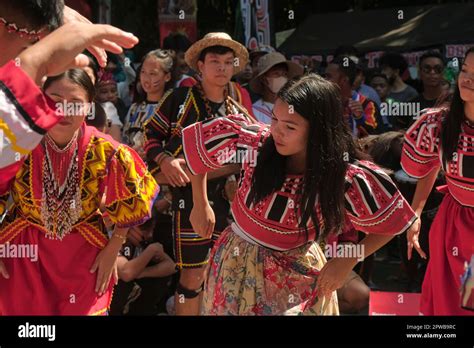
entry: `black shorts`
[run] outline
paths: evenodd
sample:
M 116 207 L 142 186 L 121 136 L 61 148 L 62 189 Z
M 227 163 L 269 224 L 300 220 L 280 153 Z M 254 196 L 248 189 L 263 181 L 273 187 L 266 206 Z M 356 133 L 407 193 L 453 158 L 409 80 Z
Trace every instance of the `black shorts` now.
M 228 225 L 228 221 L 230 206 L 229 202 L 225 199 L 222 193 L 225 185 L 226 178 L 213 180 L 208 182 L 208 199 L 214 211 L 216 218 L 216 225 L 211 239 L 205 239 L 195 233 L 189 220 L 190 214 L 193 206 L 192 195 L 192 190 L 190 185 L 183 188 L 175 188 L 172 190 L 173 198 L 173 228 L 172 226 L 174 241 L 174 258 L 178 269 L 198 268 L 204 266 L 208 263 L 209 254 L 214 242 Z

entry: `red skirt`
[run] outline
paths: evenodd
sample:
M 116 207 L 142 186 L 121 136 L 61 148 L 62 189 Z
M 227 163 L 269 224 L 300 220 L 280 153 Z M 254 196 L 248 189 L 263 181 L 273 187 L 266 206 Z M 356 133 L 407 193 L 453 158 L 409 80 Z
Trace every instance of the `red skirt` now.
M 2 258 L 10 277 L 8 280 L 0 276 L 0 315 L 106 315 L 112 297 L 113 279 L 106 293 L 99 297 L 95 290 L 97 273 L 90 274 L 90 270 L 100 249 L 91 245 L 78 233 L 74 231 L 60 240 L 47 239 L 42 231 L 30 225 L 22 231 L 9 243 L 10 247 L 22 246 L 37 247 L 37 260 L 31 257 L 33 253 L 29 252 L 29 257 L 17 257 Z
M 460 296 L 461 278 L 464 272 L 464 263 L 469 261 L 474 251 L 474 208 L 462 205 L 453 198 L 451 194 L 447 193 L 432 224 L 430 232 L 430 257 L 422 288 L 420 310 L 423 315 L 474 315 L 473 311 L 462 309 Z

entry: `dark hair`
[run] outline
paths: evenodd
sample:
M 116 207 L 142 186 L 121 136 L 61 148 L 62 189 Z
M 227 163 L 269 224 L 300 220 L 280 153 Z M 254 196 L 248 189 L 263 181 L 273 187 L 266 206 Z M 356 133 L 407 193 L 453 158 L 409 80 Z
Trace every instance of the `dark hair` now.
M 359 56 L 359 52 L 354 46 L 348 45 L 342 45 L 337 47 L 334 53 L 334 57 L 345 55 L 343 56 L 352 56 L 357 57 Z
M 377 77 L 383 78 L 388 83 L 389 83 L 388 79 L 386 75 L 380 72 L 376 72 L 372 74 L 370 78 L 370 82 L 372 82 L 373 79 Z
M 101 131 L 106 127 L 107 123 L 107 118 L 106 113 L 104 109 L 101 105 L 100 103 L 94 102 L 94 108 L 95 112 L 93 116 L 94 117 L 87 117 L 85 121 L 87 125 L 92 126 L 96 128 Z
M 401 54 L 392 52 L 388 52 L 390 53 L 385 53 L 379 60 L 379 67 L 382 67 L 387 66 L 394 70 L 398 70 L 401 77 L 408 67 L 408 64 L 406 60 Z
M 88 102 L 93 102 L 95 94 L 95 89 L 93 84 L 88 74 L 82 69 L 70 69 L 59 75 L 48 77 L 45 82 L 43 86 L 43 90 L 47 90 L 51 84 L 58 80 L 67 79 L 73 83 L 78 85 L 84 89 L 87 93 L 88 98 Z
M 191 41 L 186 36 L 182 34 L 177 32 L 173 32 L 168 35 L 163 41 L 163 46 L 162 48 L 166 50 L 173 50 L 177 52 L 185 52 L 191 45 Z
M 436 58 L 440 60 L 442 62 L 443 66 L 445 65 L 445 61 L 443 57 L 438 51 L 430 50 L 422 54 L 419 59 L 419 66 L 421 66 L 423 61 L 426 59 L 431 58 Z
M 459 140 L 459 135 L 461 131 L 461 126 L 465 118 L 464 103 L 461 97 L 458 83 L 456 82 L 455 89 L 449 109 L 442 123 L 441 132 L 441 139 L 443 155 L 443 161 L 451 161 L 454 153 L 457 149 Z M 465 54 L 464 61 L 468 55 L 474 53 L 474 47 L 470 47 Z
M 404 139 L 404 133 L 399 131 L 389 131 L 376 136 L 369 145 L 367 149 L 367 152 L 376 164 L 394 171 L 401 169 L 401 156 Z
M 216 46 L 212 46 L 208 47 L 201 51 L 198 60 L 204 62 L 205 58 L 206 55 L 210 53 L 219 55 L 223 55 L 228 53 L 231 52 L 235 54 L 233 50 L 231 48 L 224 46 L 218 45 L 214 45 Z
M 22 15 L 28 22 L 27 27 L 34 30 L 38 30 L 44 27 L 51 31 L 57 28 L 63 24 L 64 1 L 62 0 L 0 0 L 0 7 L 2 10 L 2 14 L 7 16 L 11 13 L 13 15 Z M 8 17 L 6 20 L 10 20 Z
M 146 59 L 150 57 L 155 57 L 160 61 L 162 68 L 165 72 L 171 74 L 171 79 L 165 85 L 165 91 L 174 87 L 175 83 L 177 79 L 176 58 L 176 53 L 172 50 L 157 49 L 149 52 L 143 57 L 140 67 L 140 72 Z
M 114 79 L 117 83 L 126 81 L 126 74 L 125 72 L 123 63 L 121 59 L 120 55 L 114 53 L 108 52 L 106 52 L 107 56 L 107 64 L 112 63 L 115 65 L 115 69 L 111 71 L 113 75 Z M 106 67 L 106 71 L 107 70 L 111 67 L 109 66 L 110 67 Z
M 151 218 L 147 220 L 143 223 L 142 224 L 137 226 L 141 231 L 150 231 L 155 229 L 157 215 L 153 210 Z
M 133 95 L 132 102 L 135 103 L 140 103 L 145 101 L 147 96 L 140 84 L 140 74 L 142 67 L 142 63 L 138 66 L 137 71 L 140 73 L 137 73 L 134 82 L 132 83 L 133 89 Z
M 329 64 L 333 64 L 338 65 L 339 69 L 343 74 L 347 76 L 349 80 L 349 84 L 352 86 L 360 70 L 357 67 L 356 63 L 348 56 L 338 56 L 333 59 Z
M 86 56 L 89 58 L 89 62 L 88 66 L 93 72 L 95 78 L 96 84 L 98 80 L 98 75 L 99 67 L 96 61 L 95 57 L 93 57 L 89 55 Z
M 278 93 L 278 98 L 288 104 L 293 106 L 295 111 L 309 121 L 309 132 L 306 153 L 306 165 L 300 202 L 295 207 L 295 213 L 300 217 L 299 226 L 307 231 L 307 222 L 311 218 L 315 227 L 320 230 L 319 237 L 325 239 L 331 232 L 339 232 L 344 227 L 345 215 L 344 195 L 345 191 L 345 177 L 348 163 L 366 157 L 357 149 L 347 124 L 343 117 L 343 108 L 339 88 L 334 84 L 315 74 L 309 74 L 302 77 L 290 80 Z M 286 157 L 279 154 L 276 149 L 273 138 L 269 136 L 259 151 L 257 162 L 252 180 L 252 193 L 251 200 L 256 203 L 282 187 L 286 174 Z M 315 210 L 315 204 L 319 200 L 324 226 L 320 226 Z M 344 158 L 346 153 L 349 158 Z

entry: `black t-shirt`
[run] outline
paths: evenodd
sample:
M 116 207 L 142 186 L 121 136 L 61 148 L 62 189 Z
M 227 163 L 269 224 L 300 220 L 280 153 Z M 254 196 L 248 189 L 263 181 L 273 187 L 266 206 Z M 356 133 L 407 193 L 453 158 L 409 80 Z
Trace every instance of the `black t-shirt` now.
M 397 116 L 393 117 L 391 122 L 394 130 L 400 129 L 407 130 L 415 121 L 417 116 L 420 116 L 416 114 L 410 114 L 406 115 Z M 421 111 L 427 108 L 431 108 L 435 107 L 437 99 L 430 100 L 425 98 L 423 94 L 419 94 L 419 95 L 409 101 L 410 104 L 420 106 L 415 109 Z
M 223 102 L 217 103 L 213 102 L 209 100 L 208 101 L 209 105 L 211 109 L 212 115 L 216 115 L 223 104 Z
M 412 100 L 412 102 L 415 102 L 419 103 L 420 107 L 420 111 L 421 110 L 428 108 L 432 108 L 435 106 L 437 99 L 437 98 L 431 100 L 427 99 L 422 95 L 424 94 L 419 94 L 417 97 Z

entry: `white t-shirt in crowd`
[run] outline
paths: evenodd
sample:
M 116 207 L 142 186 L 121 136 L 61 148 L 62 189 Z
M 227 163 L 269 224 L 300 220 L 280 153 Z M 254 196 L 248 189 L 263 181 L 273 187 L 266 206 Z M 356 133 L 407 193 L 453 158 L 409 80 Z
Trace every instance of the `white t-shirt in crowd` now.
M 107 117 L 107 121 L 111 121 L 111 125 L 118 125 L 119 127 L 123 127 L 123 125 L 121 121 L 120 120 L 117 109 L 113 103 L 111 102 L 104 102 L 106 103 L 101 103 L 102 108 L 103 107 Z
M 272 112 L 274 104 L 269 102 L 264 101 L 263 99 L 258 99 L 252 106 L 253 112 L 257 120 L 263 123 L 267 124 L 271 124 L 272 114 Z

